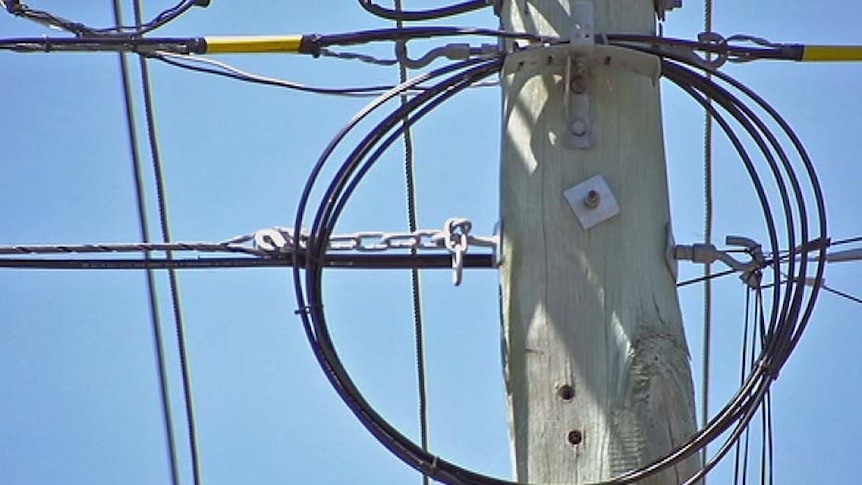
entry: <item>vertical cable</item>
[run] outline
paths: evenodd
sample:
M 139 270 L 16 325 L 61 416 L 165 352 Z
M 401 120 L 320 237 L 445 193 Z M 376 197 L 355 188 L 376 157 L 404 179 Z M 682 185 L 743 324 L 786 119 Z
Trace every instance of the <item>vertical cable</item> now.
M 176 328 L 186 414 L 187 420 L 194 485 L 201 485 L 201 471 L 196 428 L 196 421 L 193 398 L 190 363 L 188 357 L 185 327 L 182 314 L 181 299 L 179 285 L 175 269 L 171 268 L 168 272 L 173 312 Z M 152 159 L 158 203 L 159 216 L 163 242 L 170 242 L 171 238 L 164 175 L 160 156 L 147 60 L 142 55 L 139 59 L 149 144 Z M 134 0 L 134 12 L 136 25 L 142 25 L 142 0 Z M 165 257 L 169 261 L 173 259 L 171 251 L 166 251 Z
M 752 290 L 749 288 L 746 293 L 744 316 L 743 338 L 741 351 L 740 374 L 740 385 L 744 384 L 746 376 L 748 348 L 748 332 L 751 316 L 751 298 Z M 735 447 L 734 474 L 733 485 L 739 485 L 741 466 L 742 443 L 737 441 Z M 745 437 L 745 449 L 747 455 L 748 441 L 748 431 L 746 428 Z
M 173 424 L 169 386 L 164 344 L 161 328 L 160 313 L 154 271 L 147 268 L 146 273 L 151 321 L 153 330 L 154 345 L 158 369 L 165 437 L 168 447 L 168 457 L 173 485 L 180 485 L 177 454 Z M 140 233 L 143 243 L 151 242 L 143 181 L 143 172 L 140 155 L 136 125 L 132 100 L 132 88 L 126 54 L 120 53 L 119 57 L 124 99 L 125 111 L 135 188 Z M 122 14 L 119 0 L 113 0 L 114 19 L 117 25 L 122 25 Z M 149 260 L 150 254 L 146 251 L 144 258 Z
M 415 346 L 417 369 L 417 378 L 420 431 L 420 442 L 422 449 L 427 451 L 429 446 L 427 392 L 425 364 L 425 345 L 420 272 L 414 267 L 411 271 L 411 283 L 414 324 Z M 414 156 L 412 133 L 406 115 L 402 122 L 404 129 L 403 134 L 405 162 L 405 178 L 409 232 L 417 231 L 417 217 Z M 399 83 L 407 82 L 408 71 L 403 62 L 399 59 Z M 395 11 L 399 12 L 403 9 L 402 0 L 394 0 Z M 401 105 L 405 106 L 409 99 L 408 94 L 404 93 L 400 97 Z M 430 484 L 428 476 L 423 474 L 422 479 L 423 485 Z M 396 20 L 396 28 L 403 28 L 402 20 Z M 415 247 L 410 253 L 417 254 Z M 404 50 L 406 56 L 406 44 Z
M 711 348 L 712 293 L 711 267 L 708 263 L 704 268 L 704 314 L 703 337 L 702 388 L 702 398 L 701 421 L 703 427 L 709 420 L 709 395 Z M 712 144 L 712 118 L 708 105 L 705 110 L 704 145 L 704 198 L 705 206 L 704 229 L 704 242 L 710 245 L 712 241 L 713 217 Z M 713 16 L 713 9 L 712 0 L 705 0 L 704 13 L 704 28 L 706 32 L 712 32 Z M 701 462 L 706 464 L 707 456 L 707 445 L 701 449 Z M 707 53 L 707 60 L 711 59 L 711 54 Z M 707 103 L 712 104 L 711 99 L 707 99 Z M 712 77 L 707 71 L 707 78 Z M 706 476 L 702 483 L 706 484 Z

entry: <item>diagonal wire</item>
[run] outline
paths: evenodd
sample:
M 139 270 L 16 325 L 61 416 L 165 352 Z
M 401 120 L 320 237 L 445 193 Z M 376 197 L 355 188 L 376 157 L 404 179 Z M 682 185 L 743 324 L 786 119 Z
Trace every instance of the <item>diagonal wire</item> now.
M 857 297 L 848 293 L 829 287 L 825 285 L 820 285 L 821 288 L 826 291 L 856 303 L 862 304 L 862 298 Z
M 201 481 L 201 470 L 196 428 L 196 421 L 193 398 L 190 365 L 188 356 L 185 327 L 182 312 L 180 290 L 176 272 L 172 267 L 168 272 L 173 313 L 176 329 L 188 431 L 194 484 L 199 485 Z M 139 60 L 146 118 L 148 139 L 154 172 L 161 230 L 163 242 L 167 243 L 171 241 L 169 219 L 164 178 L 157 136 L 150 78 L 146 57 L 141 56 Z M 134 7 L 135 23 L 139 26 L 142 22 L 142 0 L 134 0 Z M 172 252 L 168 251 L 165 253 L 167 261 L 172 259 Z
M 420 441 L 422 449 L 427 451 L 429 446 L 427 391 L 425 360 L 425 346 L 423 312 L 421 293 L 421 280 L 418 268 L 412 268 L 411 273 L 411 285 L 414 322 L 415 347 L 417 367 L 417 378 L 420 431 Z M 412 233 L 417 227 L 417 213 L 413 140 L 407 117 L 403 118 L 404 161 L 407 208 L 409 229 Z M 399 58 L 399 83 L 407 82 L 408 70 L 405 64 Z M 401 106 L 407 105 L 410 96 L 406 93 L 400 96 Z M 399 12 L 403 9 L 402 0 L 394 0 L 395 11 Z M 429 485 L 430 481 L 428 475 L 422 474 L 422 485 Z M 403 29 L 403 20 L 396 20 L 396 28 Z M 414 248 L 410 253 L 416 253 Z M 406 44 L 404 50 L 406 56 Z
M 177 454 L 171 409 L 171 404 L 163 335 L 161 329 L 160 313 L 155 278 L 154 270 L 148 268 L 146 275 L 155 351 L 158 369 L 163 418 L 168 449 L 168 456 L 172 479 L 172 483 L 176 485 L 180 483 Z M 119 57 L 122 80 L 126 120 L 131 154 L 140 232 L 144 243 L 150 243 L 149 225 L 147 216 L 143 176 L 133 104 L 132 105 L 131 80 L 126 55 L 120 52 Z M 113 7 L 116 25 L 122 25 L 122 14 L 119 0 L 113 0 Z M 144 259 L 149 260 L 149 252 L 145 252 Z
M 702 394 L 701 424 L 705 425 L 709 420 L 709 393 L 711 349 L 712 317 L 712 288 L 711 267 L 708 263 L 704 268 L 704 314 L 703 333 Z M 708 108 L 705 111 L 704 142 L 704 200 L 705 204 L 704 231 L 704 242 L 710 245 L 712 241 L 713 217 L 712 144 L 712 115 Z M 705 0 L 704 9 L 704 27 L 706 32 L 712 32 L 713 9 L 712 0 Z M 706 463 L 708 446 L 704 446 L 701 451 L 701 463 Z M 712 55 L 707 53 L 707 63 Z M 706 484 L 706 476 L 701 483 Z

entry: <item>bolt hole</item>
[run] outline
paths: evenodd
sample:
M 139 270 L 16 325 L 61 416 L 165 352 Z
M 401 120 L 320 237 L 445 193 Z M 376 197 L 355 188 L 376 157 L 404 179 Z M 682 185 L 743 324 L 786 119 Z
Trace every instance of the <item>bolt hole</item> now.
M 564 384 L 558 388 L 557 393 L 559 398 L 565 401 L 570 401 L 575 397 L 575 391 L 572 385 Z
M 567 436 L 568 441 L 571 445 L 576 446 L 580 444 L 583 440 L 583 433 L 579 430 L 571 430 Z

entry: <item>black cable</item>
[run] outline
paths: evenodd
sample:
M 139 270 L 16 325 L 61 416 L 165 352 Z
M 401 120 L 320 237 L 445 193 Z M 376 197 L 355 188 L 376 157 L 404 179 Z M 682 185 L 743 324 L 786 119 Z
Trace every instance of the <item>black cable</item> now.
M 777 371 L 769 366 L 772 362 L 766 361 L 761 366 L 759 360 L 759 365 L 736 395 L 715 418 L 708 423 L 698 436 L 667 457 L 639 471 L 626 474 L 605 483 L 629 483 L 640 480 L 649 473 L 676 462 L 689 456 L 706 443 L 716 438 L 731 424 L 736 423 L 736 430 L 731 437 L 719 451 L 715 459 L 704 465 L 701 476 L 714 466 L 718 459 L 725 455 L 755 413 Z M 760 134 L 757 130 L 758 123 L 752 123 L 745 117 L 754 115 L 735 106 L 739 101 L 723 92 L 711 88 L 712 81 L 689 78 L 688 82 L 693 83 L 712 96 L 724 96 L 727 101 L 723 105 L 733 117 L 737 118 L 752 134 L 768 161 L 773 161 L 769 164 L 772 175 L 777 179 L 778 187 L 783 187 L 782 175 L 769 151 L 770 144 L 760 139 Z M 780 301 L 776 297 L 774 306 L 780 308 L 773 310 L 773 321 L 777 321 L 779 316 L 783 318 L 783 323 L 798 315 L 798 299 L 795 295 Z M 462 469 L 452 468 L 447 464 L 446 471 L 450 470 L 456 475 L 452 480 L 470 481 L 481 483 L 506 483 L 495 479 L 473 474 Z M 348 395 L 352 392 L 337 367 L 331 361 L 322 363 L 336 386 L 343 385 L 342 391 Z M 308 331 L 311 339 L 315 340 L 315 332 L 318 332 L 316 345 L 326 344 L 325 324 L 314 322 L 314 327 Z M 319 290 L 317 277 L 308 275 L 313 272 L 311 268 L 307 268 L 305 286 L 312 296 Z M 365 407 L 361 399 L 348 403 L 361 419 L 373 416 Z M 323 319 L 319 312 L 323 304 L 311 304 L 300 307 L 309 309 L 309 313 L 302 316 Z M 402 460 L 410 449 L 406 443 L 400 442 L 396 443 L 389 442 L 387 447 L 401 451 Z M 435 459 L 436 466 L 431 466 L 432 462 L 426 461 L 413 465 L 420 469 L 441 470 L 441 460 Z M 314 234 L 319 228 L 325 240 L 325 232 L 330 229 L 321 223 L 320 210 L 324 211 L 324 221 L 327 209 L 319 209 L 319 216 L 315 219 Z M 772 220 L 770 206 L 761 186 L 759 193 L 768 221 Z M 782 206 L 786 211 L 785 217 L 791 217 L 788 191 L 781 191 Z M 772 247 L 777 249 L 777 235 L 773 224 L 770 230 Z M 334 354 L 334 349 L 321 348 L 319 354 L 325 361 L 328 354 Z M 381 428 L 373 428 L 374 424 L 365 424 L 380 439 Z M 759 185 L 757 171 L 750 167 L 750 173 L 755 184 Z M 664 73 L 667 77 L 674 68 L 664 65 Z M 299 269 L 294 269 L 298 287 L 302 286 L 298 273 Z M 297 288 L 299 301 L 303 301 L 302 289 Z M 811 182 L 818 194 L 816 178 L 812 178 Z M 725 121 L 723 128 L 727 131 L 732 131 Z M 737 142 L 737 148 L 744 152 L 744 146 Z M 818 208 L 822 209 L 822 199 L 818 198 Z M 825 228 L 825 220 L 821 220 L 820 227 Z M 798 190 L 790 192 L 798 196 Z M 787 309 L 788 302 L 793 308 Z M 807 157 L 803 154 L 803 159 L 807 162 Z M 795 185 L 791 179 L 791 186 Z M 342 185 L 346 182 L 338 182 Z
M 177 339 L 188 435 L 194 484 L 200 485 L 202 478 L 197 433 L 197 422 L 195 412 L 191 376 L 191 365 L 188 358 L 187 341 L 178 279 L 175 269 L 168 269 L 169 285 Z M 140 56 L 139 61 L 149 144 L 158 205 L 159 219 L 163 242 L 170 243 L 171 239 L 165 180 L 158 141 L 148 64 L 146 57 Z M 134 5 L 135 22 L 140 25 L 142 21 L 142 0 L 135 0 Z M 165 251 L 167 261 L 173 259 L 172 251 Z
M 848 293 L 829 287 L 825 285 L 817 285 L 823 290 L 859 304 L 862 304 L 862 298 L 857 297 Z
M 147 270 L 146 275 L 149 305 L 159 382 L 159 389 L 167 450 L 172 483 L 178 485 L 180 480 L 169 387 L 164 341 L 154 271 Z M 144 178 L 138 143 L 138 137 L 132 101 L 132 90 L 129 69 L 125 54 L 119 53 L 119 58 L 122 80 L 126 120 L 135 186 L 136 202 L 140 234 L 144 243 L 151 243 L 145 197 Z M 122 24 L 122 14 L 119 0 L 113 0 L 113 8 L 116 24 Z M 144 256 L 146 260 L 150 260 L 150 253 L 145 251 Z
M 416 363 L 420 441 L 420 446 L 427 452 L 429 448 L 429 422 L 426 374 L 425 351 L 425 345 L 421 283 L 419 269 L 414 268 L 410 270 L 411 288 L 411 294 L 414 329 L 414 343 Z M 413 139 L 407 116 L 402 120 L 403 132 L 404 166 L 408 228 L 410 232 L 416 231 L 418 225 L 417 218 L 415 173 Z M 399 84 L 404 84 L 408 78 L 408 70 L 403 60 L 398 60 Z M 394 0 L 394 8 L 397 13 L 403 13 L 402 0 Z M 410 98 L 406 92 L 400 95 L 401 106 L 406 107 Z M 396 28 L 402 29 L 404 20 L 400 15 L 396 20 Z M 422 485 L 429 485 L 429 477 L 422 473 Z M 412 249 L 410 254 L 416 254 L 416 249 Z M 406 57 L 406 45 L 404 51 Z
M 151 57 L 155 59 L 180 68 L 203 73 L 212 74 L 246 82 L 290 89 L 311 93 L 328 95 L 361 96 L 378 93 L 391 89 L 393 86 L 380 85 L 374 86 L 339 88 L 330 88 L 307 86 L 299 83 L 249 74 L 249 73 L 219 70 L 215 68 L 193 65 L 180 61 L 181 57 L 167 56 L 161 53 L 155 53 Z
M 206 37 L 141 37 L 129 34 L 95 35 L 86 33 L 78 37 L 71 38 L 57 37 L 21 37 L 0 39 L 0 50 L 9 50 L 23 52 L 50 52 L 68 50 L 78 51 L 85 50 L 100 51 L 108 48 L 130 52 L 138 52 L 149 54 L 160 50 L 183 54 L 206 54 L 207 48 Z M 543 44 L 560 44 L 566 41 L 558 37 L 482 28 L 442 27 L 407 27 L 400 29 L 377 29 L 335 34 L 317 34 L 303 35 L 299 53 L 320 56 L 324 48 L 335 46 L 346 46 L 382 42 L 405 41 L 449 37 L 474 36 L 502 39 L 518 39 Z
M 511 32 L 497 29 L 425 26 L 427 27 L 408 27 L 391 29 L 376 29 L 344 33 L 307 36 L 308 50 L 312 53 L 316 49 L 338 45 L 344 46 L 384 41 L 407 41 L 417 39 L 428 39 L 441 37 L 478 36 L 506 39 L 520 39 L 545 44 L 555 44 L 567 42 L 559 37 L 538 35 L 524 32 Z
M 179 259 L 153 258 L 140 259 L 120 258 L 66 258 L 62 259 L 0 258 L 0 268 L 12 269 L 65 270 L 95 270 L 196 269 L 275 267 L 288 267 L 295 264 L 294 258 L 263 258 L 241 257 L 220 258 L 214 257 Z M 452 269 L 452 258 L 449 253 L 412 255 L 408 254 L 336 254 L 328 255 L 326 260 L 318 263 L 328 268 L 341 270 L 406 269 L 416 268 L 429 269 Z M 492 254 L 465 254 L 464 259 L 464 268 L 479 269 L 493 269 L 497 267 Z M 305 255 L 301 253 L 295 257 L 300 266 L 305 266 Z
M 820 241 L 820 247 L 806 248 L 806 253 L 813 249 L 817 249 L 821 257 L 825 255 L 826 243 L 826 221 L 822 190 L 819 185 L 813 165 L 798 138 L 783 118 L 767 103 L 745 86 L 719 71 L 714 71 L 715 75 L 720 77 L 754 101 L 758 106 L 768 113 L 790 140 L 799 156 L 809 180 L 817 205 L 818 230 L 821 236 L 812 241 Z M 817 287 L 815 288 L 800 316 L 791 315 L 792 319 L 798 321 L 798 325 L 786 325 L 779 328 L 788 334 L 771 340 L 771 344 L 779 346 L 779 350 L 771 350 L 770 354 L 778 359 L 769 365 L 780 367 L 798 342 L 808 322 L 816 300 Z M 782 309 L 782 316 L 787 316 L 787 312 L 798 313 L 801 309 L 798 304 L 804 293 L 804 288 L 799 288 L 803 283 L 796 283 L 797 288 L 794 292 L 788 287 L 786 298 L 793 294 L 793 305 Z M 816 268 L 817 278 L 821 278 L 825 267 L 820 263 Z M 807 258 L 803 258 L 800 265 L 800 275 L 804 275 Z M 790 281 L 803 281 L 801 276 Z M 808 237 L 803 237 L 804 241 L 809 241 Z M 792 230 L 792 224 L 787 229 Z M 790 260 L 791 268 L 794 262 Z M 672 57 L 673 54 L 664 53 Z
M 116 26 L 101 28 L 94 28 L 81 23 L 63 18 L 46 11 L 33 9 L 17 0 L 6 0 L 6 11 L 13 15 L 45 25 L 55 27 L 74 34 L 79 37 L 90 36 L 105 36 L 110 35 L 139 36 L 150 32 L 165 25 L 183 14 L 195 6 L 207 7 L 210 0 L 182 0 L 177 4 L 157 14 L 153 19 L 146 23 L 136 20 L 136 26 L 123 26 L 121 19 L 116 21 Z
M 699 277 L 683 281 L 676 284 L 677 288 L 687 286 L 693 284 L 715 279 L 725 276 L 737 273 L 737 270 L 731 269 L 716 273 L 711 273 L 707 276 Z
M 843 245 L 846 244 L 858 242 L 862 241 L 862 236 L 857 236 L 859 237 L 854 237 L 842 239 L 831 241 L 831 246 Z
M 304 323 L 309 324 L 307 334 L 326 372 L 347 403 L 371 432 L 394 453 L 418 469 L 435 472 L 432 477 L 446 481 L 442 469 L 457 474 L 448 483 L 474 482 L 483 483 L 507 483 L 507 482 L 473 473 L 442 461 L 437 457 L 428 457 L 416 464 L 410 459 L 416 455 L 422 456 L 421 451 L 394 430 L 390 433 L 385 422 L 376 422 L 379 418 L 356 390 L 338 362 L 337 357 L 328 339 L 328 335 L 321 311 L 322 303 L 316 303 L 319 296 L 319 268 L 306 267 L 306 276 L 304 286 L 298 269 L 294 269 L 299 307 L 309 309 L 308 313 L 301 313 Z M 335 180 L 323 198 L 327 205 L 319 209 L 311 233 L 321 235 L 321 247 L 325 247 L 326 234 L 332 230 L 325 225 L 325 220 L 333 214 L 337 214 L 343 206 L 344 201 L 334 202 L 338 193 L 347 182 Z M 693 452 L 682 450 L 662 462 L 649 467 L 642 472 L 630 474 L 607 483 L 630 483 L 638 480 L 646 474 L 685 458 Z M 352 160 L 358 155 L 369 150 L 360 146 L 351 154 L 343 171 L 352 169 L 357 164 Z M 705 435 L 708 439 L 722 423 L 718 422 L 709 424 Z M 297 224 L 301 224 L 302 220 L 301 215 L 307 202 L 307 195 L 300 201 L 300 209 Z M 306 304 L 303 286 L 313 300 Z M 384 144 L 391 143 L 398 134 L 396 131 Z M 381 432 L 390 434 L 388 439 L 379 437 Z M 386 146 L 381 146 L 375 153 L 377 157 Z M 353 189 L 358 179 L 355 179 L 348 185 Z M 327 209 L 333 205 L 337 205 L 335 209 Z M 734 411 L 736 417 L 742 411 Z M 313 176 L 309 183 L 313 185 Z M 367 171 L 368 165 L 362 168 Z M 359 175 L 364 171 L 360 168 Z
M 372 14 L 382 18 L 399 22 L 433 20 L 462 14 L 486 8 L 493 4 L 485 0 L 470 0 L 444 7 L 419 11 L 404 11 L 397 7 L 394 9 L 388 9 L 373 3 L 372 0 L 358 0 L 363 9 Z
M 742 335 L 742 339 L 740 357 L 740 387 L 744 384 L 746 377 L 749 373 L 747 369 L 749 340 L 749 328 L 751 325 L 751 295 L 754 290 L 748 289 L 746 293 Z M 747 432 L 742 443 L 738 441 L 735 445 L 734 474 L 733 485 L 741 485 L 745 485 L 747 478 L 748 448 L 749 444 L 749 436 Z M 752 361 L 754 356 L 753 343 L 752 339 Z M 743 482 L 740 484 L 740 476 Z

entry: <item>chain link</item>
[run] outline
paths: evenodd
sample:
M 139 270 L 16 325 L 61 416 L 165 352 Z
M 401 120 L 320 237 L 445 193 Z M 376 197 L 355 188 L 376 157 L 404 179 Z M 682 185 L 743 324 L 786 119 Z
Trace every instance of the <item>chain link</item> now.
M 446 249 L 456 253 L 460 247 L 467 248 L 471 246 L 497 249 L 498 236 L 474 236 L 470 234 L 472 222 L 466 219 L 449 219 L 443 230 L 419 230 L 411 232 L 362 231 L 329 236 L 328 251 L 339 251 L 380 252 L 390 250 L 437 250 Z M 296 246 L 296 239 L 293 235 L 293 230 L 286 228 L 271 228 L 257 231 L 253 237 L 255 248 L 265 253 L 288 253 L 293 251 Z M 304 249 L 308 240 L 308 235 L 303 233 L 300 237 L 300 248 Z

